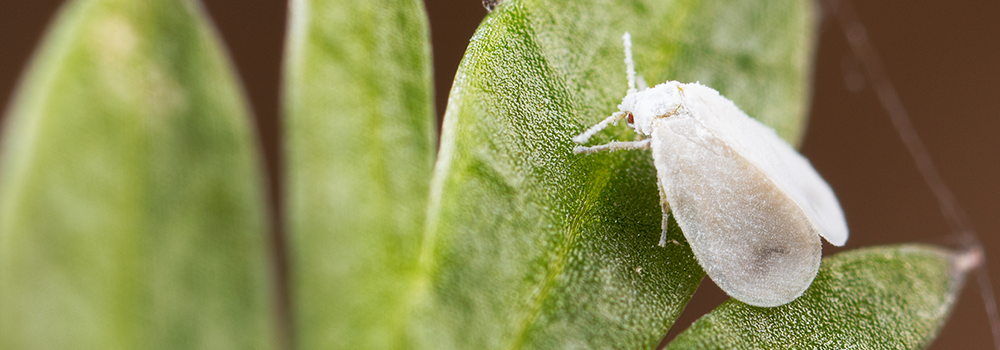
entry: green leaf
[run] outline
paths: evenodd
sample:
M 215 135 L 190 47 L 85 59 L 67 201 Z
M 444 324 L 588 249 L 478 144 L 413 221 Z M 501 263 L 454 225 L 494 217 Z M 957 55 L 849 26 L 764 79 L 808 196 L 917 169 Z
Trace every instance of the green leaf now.
M 633 35 L 637 69 L 651 84 L 668 80 L 697 81 L 716 88 L 751 114 L 770 124 L 789 140 L 797 140 L 804 121 L 813 25 L 811 1 L 648 1 L 508 0 L 488 16 L 473 38 L 457 74 L 446 114 L 421 261 L 422 277 L 414 293 L 421 298 L 413 322 L 423 348 L 496 349 L 544 348 L 653 348 L 675 320 L 704 275 L 676 224 L 668 231 L 674 243 L 664 248 L 656 247 L 661 231 L 661 210 L 652 160 L 648 152 L 620 152 L 585 156 L 573 154 L 570 138 L 615 111 L 627 88 L 621 36 L 627 30 Z M 592 143 L 636 137 L 622 126 L 603 133 Z
M 66 4 L 33 61 L 7 117 L 0 172 L 0 349 L 251 349 L 271 347 L 273 339 L 261 167 L 242 91 L 218 38 L 197 2 L 176 0 L 78 0 Z
M 291 2 L 284 88 L 287 164 L 287 232 L 290 237 L 293 311 L 298 345 L 304 349 L 377 349 L 405 347 L 407 343 L 402 331 L 419 249 L 435 149 L 434 122 L 428 24 L 421 1 L 295 0 Z
M 921 349 L 929 344 L 945 321 L 962 285 L 967 267 L 961 267 L 963 256 L 931 246 L 904 245 L 892 247 L 867 248 L 843 253 L 824 259 L 816 279 L 803 296 L 788 304 L 773 308 L 754 307 L 735 300 L 730 300 L 700 319 L 670 343 L 669 349 L 786 349 L 790 348 L 861 349 Z

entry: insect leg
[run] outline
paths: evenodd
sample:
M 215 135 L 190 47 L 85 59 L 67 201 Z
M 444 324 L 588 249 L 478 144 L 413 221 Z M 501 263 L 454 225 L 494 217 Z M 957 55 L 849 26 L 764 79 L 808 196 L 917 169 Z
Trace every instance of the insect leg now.
M 660 247 L 666 247 L 668 231 L 668 226 L 669 210 L 664 210 L 662 217 L 662 227 L 661 236 L 658 245 Z
M 632 150 L 649 149 L 651 139 L 644 139 L 637 141 L 614 141 L 604 144 L 590 147 L 582 146 L 578 146 L 574 148 L 574 153 L 594 153 L 602 151 Z
M 658 244 L 661 247 L 665 247 L 667 242 L 668 224 L 668 220 L 670 211 L 670 207 L 668 202 L 660 180 L 661 179 L 657 178 L 657 186 L 659 190 L 660 198 L 661 205 L 663 214 L 662 217 L 662 227 L 661 236 L 660 240 Z
M 591 137 L 612 123 L 615 123 L 625 117 L 628 114 L 620 111 L 615 113 L 603 120 L 597 124 L 591 127 L 584 132 L 577 136 L 572 139 L 575 142 L 581 144 L 586 143 L 589 139 Z

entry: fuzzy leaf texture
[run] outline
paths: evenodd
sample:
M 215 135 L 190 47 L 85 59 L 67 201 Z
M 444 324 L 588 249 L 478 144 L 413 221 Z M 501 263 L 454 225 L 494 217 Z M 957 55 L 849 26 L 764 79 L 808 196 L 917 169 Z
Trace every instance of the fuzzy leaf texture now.
M 814 21 L 811 1 L 647 1 L 510 0 L 501 3 L 476 31 L 457 74 L 446 111 L 421 260 L 421 278 L 414 287 L 417 298 L 413 315 L 416 341 L 424 348 L 467 349 L 654 348 L 675 320 L 704 276 L 676 223 L 668 230 L 672 244 L 659 248 L 661 213 L 655 172 L 649 152 L 618 152 L 584 156 L 573 154 L 571 138 L 616 110 L 627 89 L 621 34 L 631 31 L 637 70 L 651 85 L 669 80 L 698 81 L 716 89 L 794 143 L 800 138 L 807 96 Z M 603 132 L 592 143 L 636 137 L 622 125 Z
M 273 347 L 273 325 L 260 158 L 243 92 L 217 36 L 198 2 L 182 0 L 79 0 L 67 2 L 40 46 L 7 114 L 0 169 L 0 349 L 264 349 Z
M 946 319 L 959 293 L 968 268 L 961 261 L 965 256 L 931 246 L 905 245 L 859 249 L 824 259 L 816 279 L 804 295 L 792 302 L 775 308 L 754 307 L 732 299 L 697 321 L 670 343 L 668 349 L 920 349 L 928 346 Z
M 419 0 L 292 0 L 284 72 L 284 107 L 286 122 L 287 233 L 290 241 L 292 303 L 297 344 L 304 349 L 371 349 L 410 348 L 404 335 L 411 285 L 415 275 L 435 149 L 431 69 L 428 27 L 423 5 Z

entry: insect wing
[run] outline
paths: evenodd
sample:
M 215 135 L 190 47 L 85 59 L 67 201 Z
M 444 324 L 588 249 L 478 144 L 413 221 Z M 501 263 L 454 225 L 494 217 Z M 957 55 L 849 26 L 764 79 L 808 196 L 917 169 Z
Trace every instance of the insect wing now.
M 756 127 L 758 135 L 771 144 L 773 150 L 781 161 L 785 170 L 779 175 L 771 175 L 776 178 L 781 178 L 793 188 L 798 190 L 786 190 L 803 208 L 819 228 L 819 234 L 830 243 L 836 246 L 843 246 L 848 238 L 848 230 L 843 211 L 833 191 L 824 179 L 818 174 L 809 161 L 785 142 L 771 129 L 751 118 L 747 129 Z
M 807 160 L 776 134 L 774 130 L 751 118 L 741 111 L 736 105 L 713 89 L 697 84 L 682 84 L 690 114 L 702 123 L 709 130 L 774 181 L 777 187 L 794 199 L 818 228 L 818 233 L 833 245 L 844 246 L 848 237 L 848 231 L 843 212 L 833 191 Z
M 819 267 L 821 248 L 817 228 L 797 203 L 777 186 L 771 178 L 700 121 L 689 115 L 678 115 L 654 121 L 651 147 L 662 192 L 701 266 L 719 287 L 732 297 L 755 306 L 778 306 L 794 300 L 811 284 Z

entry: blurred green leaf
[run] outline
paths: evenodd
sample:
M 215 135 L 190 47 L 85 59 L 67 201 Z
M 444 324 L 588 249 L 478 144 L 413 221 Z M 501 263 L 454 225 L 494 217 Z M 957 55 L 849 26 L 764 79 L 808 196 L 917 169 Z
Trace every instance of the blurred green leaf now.
M 962 285 L 965 273 L 956 261 L 962 257 L 939 248 L 925 246 L 906 245 L 893 247 L 868 248 L 842 253 L 823 260 L 818 276 L 803 296 L 788 304 L 773 308 L 754 307 L 732 299 L 697 321 L 687 330 L 670 343 L 669 349 L 802 349 L 813 348 L 836 349 L 922 349 L 929 344 L 945 321 Z
M 291 5 L 284 83 L 287 165 L 287 231 L 291 241 L 292 293 L 298 346 L 304 349 L 377 349 L 407 347 L 403 329 L 419 249 L 435 149 L 434 120 L 428 25 L 421 1 L 292 0 Z
M 37 53 L 7 116 L 0 177 L 0 349 L 244 349 L 271 348 L 274 337 L 260 161 L 242 91 L 217 36 L 197 2 L 177 0 L 78 0 L 66 4 Z
M 585 156 L 573 154 L 570 138 L 614 111 L 627 89 L 621 37 L 626 30 L 632 32 L 638 72 L 651 84 L 672 80 L 698 81 L 713 87 L 793 141 L 799 139 L 807 97 L 809 63 L 813 34 L 813 5 L 807 1 L 650 1 L 508 0 L 489 15 L 473 37 L 455 80 L 446 114 L 421 261 L 421 278 L 414 292 L 419 298 L 413 322 L 422 347 L 470 349 L 654 348 L 688 301 L 703 275 L 676 224 L 669 231 L 674 244 L 659 248 L 661 212 L 652 160 L 648 152 L 622 152 Z M 636 137 L 622 126 L 605 132 L 592 143 Z

